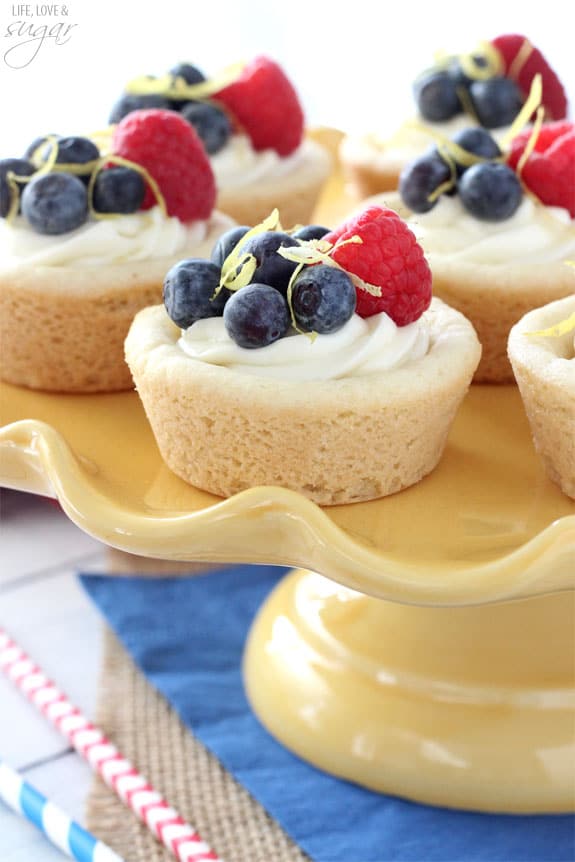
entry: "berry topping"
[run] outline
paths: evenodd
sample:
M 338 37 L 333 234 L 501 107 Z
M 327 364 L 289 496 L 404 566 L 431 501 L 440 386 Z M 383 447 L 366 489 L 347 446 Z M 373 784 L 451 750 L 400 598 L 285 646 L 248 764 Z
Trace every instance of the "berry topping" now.
M 511 124 L 521 109 L 524 99 L 516 83 L 508 77 L 495 76 L 484 80 L 473 81 L 468 89 L 474 111 L 480 124 L 487 128 L 500 128 Z
M 299 244 L 297 240 L 288 234 L 281 231 L 265 231 L 249 238 L 241 247 L 242 254 L 250 254 L 255 258 L 256 268 L 251 280 L 255 283 L 260 283 L 269 285 L 285 294 L 291 277 L 298 263 L 287 260 L 277 253 L 278 247 L 288 248 Z
M 466 210 L 479 219 L 487 221 L 500 221 L 510 218 L 520 205 L 523 194 L 522 188 L 516 174 L 511 168 L 504 164 L 493 162 L 477 163 L 466 170 L 458 184 L 458 192 L 462 203 Z
M 218 266 L 221 267 L 228 256 L 250 229 L 248 226 L 237 226 L 227 231 L 220 236 L 213 248 L 211 255 L 212 262 Z
M 202 259 L 188 259 L 179 262 L 169 270 L 164 280 L 163 297 L 168 315 L 176 325 L 184 329 L 190 326 L 197 320 L 221 315 L 230 293 L 224 289 L 216 294 L 220 279 L 220 268 L 209 261 Z
M 453 135 L 451 139 L 458 147 L 475 156 L 485 159 L 497 159 L 502 155 L 499 146 L 493 137 L 484 129 L 480 127 L 470 127 L 461 130 Z M 460 175 L 469 166 L 464 165 L 457 161 L 457 156 L 455 156 L 457 174 Z
M 294 238 L 302 240 L 321 239 L 329 232 L 329 228 L 319 225 L 313 225 L 303 226 L 293 232 L 292 235 Z
M 231 296 L 224 309 L 223 318 L 225 327 L 230 337 L 240 346 L 246 348 L 257 348 L 271 344 L 286 334 L 290 326 L 290 315 L 286 300 L 276 289 L 265 284 L 252 283 L 240 289 Z
M 399 181 L 399 192 L 404 202 L 413 212 L 422 213 L 430 211 L 436 204 L 439 196 L 435 194 L 437 190 L 451 179 L 451 170 L 449 166 L 441 157 L 437 151 L 433 150 L 405 166 L 401 173 Z
M 95 211 L 101 213 L 113 213 L 130 214 L 139 210 L 143 202 L 146 190 L 145 182 L 139 173 L 129 168 L 120 166 L 107 168 L 97 174 L 93 187 L 92 202 Z
M 297 332 L 326 335 L 341 329 L 356 311 L 364 318 L 385 311 L 399 327 L 417 320 L 431 302 L 431 271 L 413 234 L 397 213 L 377 206 L 372 206 L 321 238 L 300 239 L 282 231 L 277 209 L 254 228 L 239 226 L 222 235 L 214 247 L 211 261 L 184 260 L 169 270 L 164 283 L 164 301 L 168 315 L 180 328 L 187 328 L 203 317 L 222 316 L 225 329 L 231 339 L 241 347 L 250 349 L 269 345 L 285 335 Z M 324 231 L 319 225 L 307 225 L 296 229 L 301 233 Z
M 542 102 L 549 117 L 554 120 L 559 120 L 565 118 L 567 114 L 567 99 L 563 85 L 540 51 L 530 43 L 526 37 L 518 34 L 504 34 L 492 40 L 492 43 L 499 53 L 504 67 L 504 74 L 515 80 L 524 96 L 529 93 L 533 79 L 538 72 L 542 75 L 543 95 Z
M 303 331 L 324 334 L 331 333 L 341 328 L 353 315 L 356 305 L 356 292 L 352 281 L 348 274 L 343 271 L 324 264 L 306 267 L 294 280 L 291 295 L 291 306 L 298 328 Z
M 267 57 L 259 56 L 245 66 L 238 79 L 216 93 L 214 97 L 216 101 L 222 103 L 234 118 L 239 128 L 249 136 L 255 150 L 274 149 L 280 156 L 287 156 L 299 146 L 303 137 L 304 117 L 296 92 L 280 66 Z
M 534 193 L 544 205 L 562 207 L 568 210 L 572 218 L 575 218 L 575 123 L 560 121 L 543 125 L 539 131 L 534 147 L 521 169 L 521 179 L 530 191 Z M 529 128 L 512 139 L 508 162 L 511 167 L 518 169 L 520 160 L 533 133 Z
M 195 129 L 202 141 L 207 152 L 211 155 L 216 153 L 224 147 L 232 133 L 231 124 L 226 114 L 219 108 L 208 103 L 196 102 L 189 102 L 181 109 L 181 114 Z
M 26 186 L 22 195 L 22 213 L 34 229 L 42 234 L 57 235 L 73 230 L 84 223 L 88 216 L 88 201 L 86 187 L 78 177 L 63 172 L 40 175 L 32 179 Z
M 414 86 L 414 94 L 416 103 L 421 114 L 426 120 L 433 122 L 445 121 L 457 115 L 461 110 L 461 106 L 457 88 L 457 81 L 445 70 L 433 72 L 419 79 Z
M 459 194 L 462 204 L 469 213 L 481 220 L 500 221 L 511 217 L 518 207 L 522 198 L 522 187 L 514 171 L 500 161 L 502 155 L 499 146 L 486 130 L 479 126 L 460 130 L 450 139 L 443 139 L 438 146 L 405 167 L 400 175 L 399 190 L 402 200 L 414 213 L 426 213 L 434 207 L 442 194 Z
M 153 109 L 161 109 L 166 110 L 172 107 L 170 100 L 161 95 L 151 94 L 144 94 L 140 95 L 130 94 L 123 94 L 113 107 L 109 117 L 109 124 L 117 124 L 127 115 L 137 110 Z
M 214 206 L 216 194 L 215 181 L 208 158 L 197 133 L 177 112 L 151 109 L 128 114 L 115 128 L 112 147 L 113 153 L 142 166 L 158 184 L 169 215 L 177 217 L 183 222 L 209 218 Z M 148 187 L 142 208 L 147 209 L 157 203 L 152 190 Z
M 398 326 L 403 326 L 418 319 L 430 304 L 432 280 L 431 271 L 421 248 L 412 232 L 398 214 L 389 209 L 369 205 L 361 214 L 347 221 L 337 229 L 329 233 L 324 239 L 331 243 L 360 236 L 362 243 L 352 242 L 341 244 L 330 252 L 330 256 L 344 269 L 379 289 L 378 296 L 360 288 L 356 288 L 357 302 L 356 312 L 364 318 L 383 311 L 387 313 Z
M 4 218 L 8 215 L 12 207 L 13 194 L 20 195 L 24 185 L 16 183 L 16 190 L 12 188 L 8 178 L 8 173 L 17 176 L 30 176 L 35 172 L 35 168 L 28 160 L 22 159 L 7 158 L 0 160 L 0 217 Z

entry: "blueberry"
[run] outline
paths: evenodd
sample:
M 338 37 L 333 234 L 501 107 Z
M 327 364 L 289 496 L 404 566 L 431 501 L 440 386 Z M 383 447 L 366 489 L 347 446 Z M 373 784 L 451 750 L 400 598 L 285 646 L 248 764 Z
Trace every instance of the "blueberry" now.
M 501 163 L 487 162 L 471 166 L 462 176 L 458 184 L 458 192 L 465 209 L 478 219 L 486 221 L 500 221 L 510 218 L 520 205 L 523 193 L 518 177 L 510 167 Z
M 152 108 L 159 109 L 170 109 L 174 106 L 171 101 L 165 97 L 158 94 L 145 94 L 141 95 L 129 94 L 123 94 L 113 107 L 109 117 L 109 124 L 117 124 L 127 115 L 133 111 Z
M 414 86 L 414 94 L 417 106 L 422 116 L 429 121 L 438 122 L 448 120 L 462 111 L 455 80 L 444 70 L 433 72 L 418 80 Z
M 86 187 L 78 177 L 63 172 L 39 175 L 28 183 L 23 191 L 21 204 L 23 215 L 37 232 L 49 235 L 57 235 L 71 231 L 82 225 L 88 219 L 88 203 Z
M 35 167 L 28 160 L 22 159 L 7 158 L 0 160 L 0 217 L 6 217 L 11 208 L 12 198 L 12 189 L 8 182 L 7 177 L 8 171 L 18 176 L 31 176 L 35 171 Z M 21 196 L 25 184 L 16 183 Z
M 469 92 L 474 110 L 481 125 L 487 128 L 497 128 L 510 125 L 520 111 L 523 104 L 523 97 L 516 83 L 508 77 L 495 76 L 483 81 L 475 81 L 470 85 Z
M 185 120 L 192 125 L 201 139 L 208 154 L 215 154 L 224 147 L 231 135 L 232 129 L 230 121 L 225 113 L 219 108 L 208 103 L 198 102 L 189 102 L 182 108 L 181 113 Z
M 458 132 L 452 136 L 452 141 L 467 152 L 485 159 L 495 159 L 501 156 L 501 151 L 496 141 L 484 128 L 478 127 L 469 127 Z M 458 177 L 466 170 L 466 166 L 459 164 L 455 158 Z
M 304 331 L 325 334 L 331 333 L 341 328 L 353 315 L 356 305 L 356 291 L 350 277 L 345 271 L 321 264 L 316 266 L 305 267 L 294 281 L 291 298 L 293 313 L 299 328 Z
M 193 258 L 180 261 L 169 270 L 164 280 L 163 297 L 167 313 L 176 325 L 185 330 L 197 320 L 221 315 L 230 294 L 228 290 L 224 289 L 214 296 L 220 281 L 221 271 L 219 267 L 207 260 L 198 258 Z
M 429 211 L 437 204 L 437 199 L 433 201 L 428 200 L 430 196 L 441 185 L 451 179 L 451 171 L 449 165 L 442 159 L 437 150 L 433 150 L 410 163 L 401 171 L 399 182 L 399 193 L 405 205 L 415 213 L 424 213 Z
M 188 63 L 178 63 L 170 69 L 170 74 L 175 77 L 182 77 L 188 85 L 193 85 L 205 81 L 205 75 L 196 67 Z
M 297 239 L 303 240 L 320 239 L 324 237 L 331 230 L 323 226 L 314 224 L 302 227 L 293 233 L 292 236 Z
M 269 285 L 252 283 L 234 293 L 225 306 L 223 316 L 225 327 L 231 339 L 242 347 L 251 349 L 265 346 L 274 342 L 286 334 L 290 325 L 290 315 L 286 300 L 278 291 Z
M 99 149 L 93 141 L 85 137 L 75 136 L 59 137 L 57 141 L 58 154 L 57 152 L 56 162 L 60 164 L 75 164 L 82 165 L 99 159 L 100 155 Z
M 276 231 L 267 231 L 251 237 L 241 248 L 242 253 L 250 253 L 256 258 L 257 267 L 252 278 L 252 282 L 270 285 L 285 294 L 290 278 L 297 266 L 295 262 L 289 261 L 276 252 L 281 247 L 285 248 L 299 245 L 298 241 L 287 233 Z
M 214 246 L 211 255 L 211 261 L 218 266 L 222 267 L 225 260 L 235 247 L 250 229 L 248 226 L 236 226 L 222 234 Z
M 113 213 L 130 214 L 139 210 L 144 200 L 146 189 L 145 181 L 138 172 L 130 168 L 118 166 L 114 166 L 99 172 L 94 183 L 92 203 L 95 210 L 101 213 Z

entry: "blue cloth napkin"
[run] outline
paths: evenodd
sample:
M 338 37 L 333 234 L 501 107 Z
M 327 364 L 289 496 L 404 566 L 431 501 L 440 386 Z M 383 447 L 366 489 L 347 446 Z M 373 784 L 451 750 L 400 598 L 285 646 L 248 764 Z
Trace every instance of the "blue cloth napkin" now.
M 240 566 L 200 576 L 156 579 L 82 575 L 81 582 L 135 662 L 153 686 L 168 700 L 183 721 L 268 811 L 314 862 L 573 862 L 575 855 L 575 818 L 568 815 L 528 816 L 485 815 L 434 808 L 375 793 L 319 772 L 283 748 L 257 723 L 244 696 L 240 665 L 244 643 L 251 621 L 263 600 L 287 569 L 268 566 Z

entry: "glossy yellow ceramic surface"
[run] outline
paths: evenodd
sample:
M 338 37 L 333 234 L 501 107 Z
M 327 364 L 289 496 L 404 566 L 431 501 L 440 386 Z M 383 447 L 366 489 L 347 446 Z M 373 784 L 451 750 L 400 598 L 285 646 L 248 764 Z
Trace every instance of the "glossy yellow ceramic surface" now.
M 575 807 L 575 721 L 574 716 L 575 596 L 572 592 L 478 608 L 422 608 L 381 601 L 354 592 L 313 573 L 299 571 L 284 579 L 266 602 L 252 628 L 243 661 L 248 696 L 261 722 L 286 746 L 321 769 L 377 790 L 436 805 L 487 811 L 526 812 L 567 812 Z
M 70 518 L 85 530 L 114 547 L 137 554 L 161 558 L 225 562 L 262 562 L 303 566 L 329 576 L 354 589 L 396 601 L 435 604 L 477 603 L 531 595 L 572 586 L 575 567 L 575 504 L 547 479 L 534 450 L 519 395 L 515 387 L 473 387 L 456 419 L 444 456 L 437 469 L 419 484 L 394 496 L 368 503 L 322 509 L 293 492 L 278 488 L 253 488 L 225 501 L 193 488 L 172 474 L 162 461 L 136 393 L 80 396 L 50 395 L 4 385 L 0 388 L 0 414 L 4 427 L 0 432 L 0 482 L 4 485 L 57 496 Z

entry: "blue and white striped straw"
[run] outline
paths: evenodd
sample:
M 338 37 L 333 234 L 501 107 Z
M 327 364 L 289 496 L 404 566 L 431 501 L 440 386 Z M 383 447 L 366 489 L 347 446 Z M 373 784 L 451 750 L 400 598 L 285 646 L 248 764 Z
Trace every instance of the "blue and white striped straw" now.
M 57 847 L 70 857 L 78 862 L 124 862 L 121 858 L 105 844 L 95 838 L 23 779 L 17 772 L 0 760 L 0 797 L 12 810 L 21 815 L 33 824 Z

